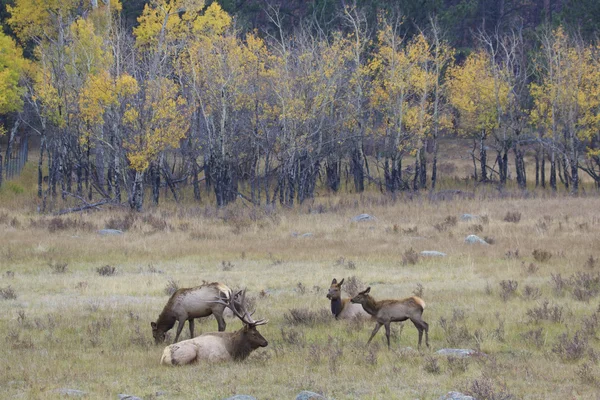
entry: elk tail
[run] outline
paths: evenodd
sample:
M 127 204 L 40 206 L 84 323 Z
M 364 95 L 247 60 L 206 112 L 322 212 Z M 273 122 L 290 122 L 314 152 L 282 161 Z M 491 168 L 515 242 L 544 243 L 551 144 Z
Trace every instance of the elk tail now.
M 426 304 L 425 303 L 420 297 L 414 296 L 413 298 L 415 302 L 421 306 L 423 310 L 426 308 Z

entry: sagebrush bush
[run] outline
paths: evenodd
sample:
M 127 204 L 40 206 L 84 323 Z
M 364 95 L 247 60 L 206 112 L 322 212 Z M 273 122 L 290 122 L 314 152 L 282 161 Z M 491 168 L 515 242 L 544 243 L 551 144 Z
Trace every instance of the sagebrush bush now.
M 552 256 L 553 255 L 549 252 L 544 250 L 539 249 L 535 249 L 532 253 L 533 256 L 535 260 L 539 262 L 544 263 L 550 260 Z
M 507 212 L 503 219 L 505 222 L 518 223 L 520 222 L 522 216 L 520 212 L 515 211 L 511 212 Z
M 96 272 L 101 276 L 112 276 L 116 274 L 116 269 L 114 266 L 108 265 L 104 265 L 104 266 L 96 268 Z

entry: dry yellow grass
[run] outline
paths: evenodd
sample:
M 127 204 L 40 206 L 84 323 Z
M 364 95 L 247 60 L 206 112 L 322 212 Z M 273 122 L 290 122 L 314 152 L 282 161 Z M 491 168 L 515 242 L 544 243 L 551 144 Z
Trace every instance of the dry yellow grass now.
M 162 398 L 221 399 L 234 394 L 249 394 L 261 399 L 293 398 L 300 390 L 312 390 L 337 399 L 434 399 L 451 390 L 472 391 L 475 383 L 496 393 L 509 392 L 516 398 L 595 398 L 600 382 L 598 333 L 600 329 L 598 302 L 600 264 L 587 261 L 600 255 L 600 198 L 587 198 L 477 199 L 430 203 L 425 200 L 384 200 L 378 195 L 321 198 L 292 211 L 267 212 L 238 205 L 221 211 L 210 207 L 177 209 L 169 205 L 130 218 L 131 227 L 121 236 L 99 236 L 95 230 L 127 221 L 128 214 L 117 210 L 62 217 L 61 221 L 0 208 L 0 289 L 13 289 L 17 299 L 0 299 L 0 338 L 3 348 L 0 382 L 5 398 L 61 398 L 59 388 L 83 389 L 91 399 L 117 398 L 119 392 L 149 399 L 164 391 Z M 269 342 L 268 348 L 255 351 L 246 362 L 169 368 L 158 365 L 162 349 L 153 345 L 149 322 L 156 318 L 169 297 L 163 291 L 171 278 L 183 286 L 199 285 L 203 280 L 221 281 L 233 287 L 246 287 L 257 303 L 256 317 L 270 319 L 260 330 Z M 430 324 L 431 350 L 416 351 L 417 331 L 411 323 L 395 326 L 391 352 L 386 349 L 383 331 L 366 347 L 372 323 L 342 322 L 319 317 L 315 323 L 290 325 L 286 316 L 293 307 L 317 313 L 330 307 L 325 295 L 332 278 L 352 277 L 369 286 L 377 299 L 410 296 L 420 282 L 427 307 L 422 317 Z M 546 298 L 552 306 L 562 307 L 562 321 L 531 321 L 527 311 L 539 307 Z M 484 354 L 462 363 L 435 354 L 436 350 L 448 347 L 473 348 Z M 420 258 L 415 265 L 401 263 L 408 249 L 447 252 L 446 258 Z M 589 280 L 578 284 L 569 281 L 563 293 L 555 293 L 553 277 L 560 275 L 565 281 L 578 272 L 585 272 Z M 495 239 L 492 246 L 468 245 L 463 241 L 470 232 Z M 516 292 L 503 300 L 502 281 L 518 281 Z M 216 331 L 216 322 L 211 318 L 196 327 L 200 332 Z M 376 221 L 356 223 L 350 220 L 361 212 L 376 216 Z M 116 268 L 115 276 L 100 276 L 95 270 L 107 264 Z M 540 263 L 532 254 L 535 249 L 549 252 L 551 259 Z M 518 223 L 504 221 L 507 211 L 522 215 Z M 467 223 L 459 219 L 464 212 L 484 217 Z M 573 343 L 574 334 L 585 329 L 584 342 Z M 49 265 L 67 264 L 66 273 L 58 273 Z M 240 321 L 229 320 L 227 330 L 239 329 Z M 588 293 L 575 292 L 583 287 Z

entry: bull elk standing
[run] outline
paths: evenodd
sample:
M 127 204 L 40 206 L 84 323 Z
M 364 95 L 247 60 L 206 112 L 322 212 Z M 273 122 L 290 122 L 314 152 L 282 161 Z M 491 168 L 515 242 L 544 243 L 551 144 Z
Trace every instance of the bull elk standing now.
M 414 296 L 399 300 L 388 300 L 376 301 L 369 293 L 371 288 L 369 287 L 351 299 L 351 303 L 361 304 L 366 312 L 375 317 L 376 321 L 376 325 L 367 343 L 369 344 L 382 325 L 385 326 L 388 349 L 390 346 L 390 322 L 400 322 L 409 319 L 413 322 L 419 333 L 418 346 L 421 346 L 423 330 L 425 333 L 427 347 L 429 347 L 428 336 L 428 324 L 421 318 L 425 307 L 425 303 L 421 298 Z
M 370 316 L 363 308 L 360 304 L 355 304 L 351 303 L 350 298 L 341 299 L 341 287 L 344 281 L 344 278 L 338 283 L 336 279 L 334 278 L 329 289 L 327 296 L 327 298 L 331 300 L 331 311 L 336 319 L 370 318 Z
M 162 365 L 183 365 L 202 360 L 210 362 L 237 360 L 243 360 L 249 356 L 251 352 L 259 347 L 266 347 L 268 343 L 255 327 L 268 323 L 263 319 L 254 322 L 245 305 L 245 289 L 241 294 L 241 301 L 233 301 L 231 297 L 217 300 L 215 302 L 231 309 L 234 314 L 243 322 L 244 326 L 236 332 L 220 332 L 206 333 L 194 338 L 169 345 L 164 349 L 161 361 Z
M 170 298 L 158 318 L 156 322 L 151 322 L 152 332 L 156 344 L 164 343 L 165 337 L 165 333 L 173 327 L 176 321 L 178 321 L 177 331 L 174 343 L 178 341 L 180 335 L 186 321 L 189 322 L 190 337 L 194 338 L 194 318 L 206 317 L 213 314 L 218 324 L 218 331 L 225 331 L 226 325 L 223 315 L 225 307 L 223 304 L 215 303 L 214 300 L 223 297 L 229 299 L 232 297 L 232 290 L 224 284 L 216 282 L 210 283 L 205 282 L 202 286 L 178 289 Z

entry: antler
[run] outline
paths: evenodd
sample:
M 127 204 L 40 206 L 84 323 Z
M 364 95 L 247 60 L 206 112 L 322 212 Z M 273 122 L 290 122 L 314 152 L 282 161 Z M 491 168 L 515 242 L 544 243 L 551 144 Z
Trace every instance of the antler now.
M 229 298 L 224 299 L 223 297 L 219 297 L 218 299 L 213 302 L 225 305 L 228 308 L 244 323 L 248 325 L 256 326 L 266 324 L 268 321 L 265 319 L 261 319 L 257 321 L 252 319 L 252 315 L 256 311 L 249 312 L 246 308 L 245 299 L 246 289 L 244 289 L 239 291 Z M 241 299 L 238 303 L 235 299 L 241 295 Z

